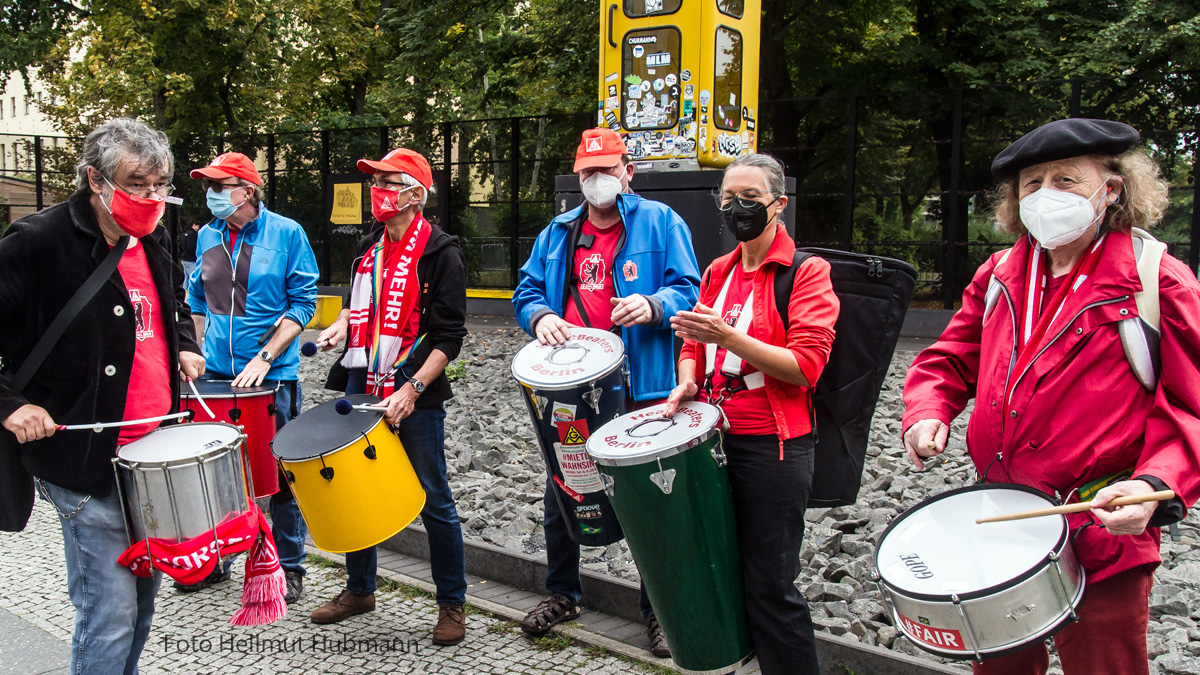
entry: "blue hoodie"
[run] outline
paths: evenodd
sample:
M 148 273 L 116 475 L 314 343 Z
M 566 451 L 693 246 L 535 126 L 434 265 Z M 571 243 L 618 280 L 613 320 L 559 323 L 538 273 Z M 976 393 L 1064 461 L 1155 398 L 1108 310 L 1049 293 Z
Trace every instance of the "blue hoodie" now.
M 193 314 L 206 316 L 204 351 L 207 372 L 231 380 L 264 348 L 258 341 L 282 315 L 304 327 L 311 319 L 315 310 L 319 273 L 314 254 L 302 226 L 294 220 L 273 213 L 261 205 L 259 216 L 238 230 L 233 251 L 229 249 L 228 226 L 224 220 L 214 220 L 200 230 L 197 237 L 196 266 L 188 281 L 189 301 Z M 282 354 L 277 355 L 266 378 L 272 380 L 298 380 L 298 343 L 294 340 Z
M 664 204 L 632 194 L 619 194 L 616 202 L 626 232 L 623 244 L 616 253 L 612 271 L 617 297 L 640 293 L 650 300 L 657 324 L 621 328 L 630 364 L 633 399 L 640 402 L 666 397 L 675 386 L 674 345 L 669 319 L 680 311 L 692 309 L 697 301 L 700 278 L 688 226 L 677 213 Z M 586 203 L 555 218 L 536 238 L 530 257 L 521 270 L 520 281 L 512 297 L 519 325 L 533 336 L 533 323 L 551 311 L 561 317 L 568 297 L 565 286 L 569 268 L 574 259 L 574 251 L 568 250 L 571 224 L 586 217 Z M 628 280 L 624 273 L 626 262 L 632 262 L 633 278 Z

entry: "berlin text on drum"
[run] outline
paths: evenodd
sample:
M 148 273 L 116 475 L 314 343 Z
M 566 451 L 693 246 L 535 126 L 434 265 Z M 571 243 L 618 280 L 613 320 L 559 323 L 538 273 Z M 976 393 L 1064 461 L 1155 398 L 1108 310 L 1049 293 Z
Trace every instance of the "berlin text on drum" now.
M 170 653 L 211 653 L 215 652 L 247 654 L 311 653 L 354 654 L 419 653 L 420 643 L 417 639 L 409 637 L 378 638 L 372 637 L 357 637 L 350 633 L 332 634 L 325 633 L 308 636 L 273 638 L 239 632 L 220 635 L 216 638 L 195 636 L 188 638 L 172 634 L 163 635 L 161 642 L 162 651 Z
M 562 377 L 581 374 L 585 373 L 587 369 L 580 367 L 556 368 L 549 368 L 541 364 L 533 364 L 530 369 L 535 372 L 550 377 Z

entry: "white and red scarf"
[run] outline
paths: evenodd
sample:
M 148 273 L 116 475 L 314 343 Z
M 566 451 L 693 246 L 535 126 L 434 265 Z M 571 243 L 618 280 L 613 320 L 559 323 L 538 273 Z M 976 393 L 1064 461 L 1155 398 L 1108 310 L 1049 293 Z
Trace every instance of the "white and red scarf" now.
M 402 333 L 420 296 L 417 263 L 431 235 L 432 226 L 418 213 L 400 241 L 402 248 L 393 268 L 387 268 L 385 262 L 388 233 L 384 231 L 379 241 L 362 258 L 352 281 L 348 349 L 341 363 L 347 369 L 368 368 L 368 392 L 385 399 L 394 389 L 394 374 L 421 340 L 416 340 L 404 351 Z
M 117 559 L 137 577 L 149 577 L 156 568 L 182 584 L 189 585 L 200 582 L 214 570 L 223 556 L 249 551 L 246 562 L 241 607 L 230 619 L 231 625 L 248 626 L 269 624 L 287 615 L 287 606 L 283 599 L 286 592 L 286 579 L 280 564 L 269 525 L 257 506 L 251 501 L 251 508 L 217 526 L 215 538 L 211 531 L 184 542 L 172 543 L 159 539 L 138 540 Z

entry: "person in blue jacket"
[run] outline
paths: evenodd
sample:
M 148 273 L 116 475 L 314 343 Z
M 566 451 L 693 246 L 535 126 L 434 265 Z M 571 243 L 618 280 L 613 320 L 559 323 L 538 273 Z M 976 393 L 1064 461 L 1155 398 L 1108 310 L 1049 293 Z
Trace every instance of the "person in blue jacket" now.
M 680 311 L 692 309 L 698 299 L 699 273 L 688 226 L 677 213 L 662 203 L 641 198 L 628 190 L 634 170 L 620 136 L 606 127 L 584 131 L 573 169 L 578 175 L 586 203 L 557 217 L 538 235 L 512 298 L 520 326 L 544 344 L 559 345 L 569 338 L 572 326 L 580 326 L 619 331 L 626 346 L 630 369 L 632 407 L 642 407 L 663 401 L 675 387 L 674 346 L 670 318 Z M 528 613 L 521 625 L 526 634 L 541 635 L 560 622 L 577 617 L 582 588 L 579 573 L 580 548 L 570 538 L 549 478 L 544 499 L 548 570 L 545 584 L 551 595 Z M 652 653 L 663 658 L 670 654 L 643 588 L 641 596 L 642 616 L 647 619 Z
M 207 190 L 207 204 L 215 219 L 197 233 L 196 267 L 188 281 L 189 298 L 198 333 L 204 336 L 203 350 L 208 362 L 207 377 L 231 381 L 233 387 L 254 387 L 269 379 L 280 383 L 275 396 L 277 429 L 299 414 L 301 404 L 298 345 L 294 341 L 315 313 L 319 270 L 307 236 L 300 223 L 269 211 L 262 203 L 262 180 L 252 161 L 244 154 L 232 152 L 219 155 L 210 165 L 191 171 L 191 178 L 203 180 Z M 302 595 L 307 529 L 286 480 L 280 479 L 280 491 L 272 497 L 268 505 L 276 547 L 287 582 L 286 603 L 294 602 Z M 194 591 L 228 578 L 230 559 L 199 584 L 176 587 L 184 591 Z M 269 333 L 264 345 L 258 342 Z

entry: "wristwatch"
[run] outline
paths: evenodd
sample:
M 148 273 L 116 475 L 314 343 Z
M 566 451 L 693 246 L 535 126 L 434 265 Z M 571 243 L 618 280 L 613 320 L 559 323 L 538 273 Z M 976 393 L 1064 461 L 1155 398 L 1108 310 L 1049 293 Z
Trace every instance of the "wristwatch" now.
M 258 357 L 269 364 L 273 362 L 274 356 L 268 349 L 263 349 L 258 355 Z
M 415 392 L 419 395 L 424 393 L 426 385 L 416 378 L 415 377 L 411 377 L 406 381 L 411 384 Z

